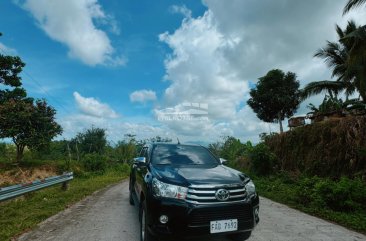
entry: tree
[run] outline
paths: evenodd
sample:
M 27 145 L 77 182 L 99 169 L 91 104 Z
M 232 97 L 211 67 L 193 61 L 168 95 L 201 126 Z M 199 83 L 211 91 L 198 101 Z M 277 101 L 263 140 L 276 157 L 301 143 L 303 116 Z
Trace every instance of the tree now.
M 18 99 L 26 97 L 26 91 L 21 87 L 22 83 L 21 82 L 21 77 L 18 75 L 21 73 L 22 69 L 25 65 L 22 61 L 18 56 L 8 56 L 0 54 L 0 84 L 4 85 L 13 89 L 6 88 L 8 89 L 0 89 L 0 104 L 8 99 L 14 98 Z M 0 36 L 2 35 L 0 32 Z
M 357 91 L 359 92 L 364 102 L 366 101 L 366 28 L 358 26 L 353 21 L 349 21 L 344 31 L 337 24 L 336 29 L 339 38 L 339 42 L 328 42 L 326 47 L 320 49 L 315 53 L 315 57 L 323 58 L 324 60 L 332 70 L 332 77 L 337 77 L 336 81 L 323 81 L 313 82 L 307 85 L 302 91 L 303 98 L 306 98 L 312 95 L 317 94 L 323 91 L 327 91 L 330 96 L 345 91 L 347 97 Z
M 0 54 L 0 84 L 6 86 L 0 89 L 0 138 L 11 138 L 16 146 L 17 151 L 17 155 L 16 159 L 18 162 L 22 160 L 25 147 L 32 149 L 38 149 L 47 144 L 56 136 L 62 132 L 61 128 L 56 122 L 54 117 L 56 113 L 55 109 L 48 105 L 45 100 L 34 100 L 33 98 L 27 97 L 26 91 L 21 87 L 22 83 L 19 75 L 25 65 L 19 57 L 15 56 L 7 56 Z
M 278 122 L 280 125 L 280 132 L 283 133 L 282 121 L 286 118 L 291 117 L 296 111 L 300 102 L 299 82 L 296 78 L 296 74 L 291 72 L 284 73 L 282 70 L 275 69 L 268 72 L 265 76 L 260 78 L 254 89 L 251 89 L 250 94 L 251 98 L 247 102 L 256 114 L 258 118 L 266 122 Z
M 107 145 L 106 135 L 104 129 L 92 127 L 92 128 L 88 129 L 83 132 L 77 134 L 75 138 L 71 140 L 71 146 L 74 147 L 78 146 L 78 150 L 83 154 L 89 154 L 94 153 L 103 154 Z
M 345 7 L 344 6 L 343 14 L 345 14 L 351 10 L 351 9 L 361 6 L 361 5 L 366 3 L 366 0 L 349 0 Z
M 118 159 L 124 161 L 122 162 L 127 162 L 131 160 L 139 154 L 137 154 L 137 150 L 136 141 L 133 139 L 128 139 L 130 140 L 126 140 L 120 141 L 118 142 L 116 147 L 115 148 L 117 155 Z
M 0 104 L 0 138 L 11 138 L 16 146 L 17 152 L 16 159 L 18 163 L 22 160 L 25 147 L 32 149 L 39 149 L 46 145 L 56 136 L 62 133 L 62 128 L 55 122 L 55 114 L 56 112 L 52 107 L 48 106 L 45 100 L 38 100 L 34 103 L 32 98 L 28 98 L 24 99 L 10 99 Z
M 231 161 L 235 160 L 235 159 L 243 154 L 245 150 L 245 145 L 242 144 L 239 139 L 236 138 L 231 136 L 228 136 L 224 138 L 224 142 L 222 146 L 221 155 L 221 157 Z
M 347 60 L 347 72 L 354 76 L 354 80 L 355 86 L 358 90 L 365 104 L 366 102 L 366 25 L 358 27 L 355 31 L 350 33 L 345 36 L 340 40 L 344 45 L 349 46 L 349 54 Z

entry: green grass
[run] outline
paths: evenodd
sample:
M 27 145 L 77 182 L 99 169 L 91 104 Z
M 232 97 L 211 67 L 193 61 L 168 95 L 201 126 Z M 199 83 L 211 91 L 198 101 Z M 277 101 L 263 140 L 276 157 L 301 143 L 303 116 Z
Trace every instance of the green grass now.
M 314 203 L 309 203 L 305 204 L 301 202 L 296 190 L 299 190 L 299 183 L 291 181 L 292 180 L 282 177 L 271 176 L 273 177 L 253 177 L 259 195 L 280 203 L 285 204 L 291 207 L 312 215 L 337 223 L 345 227 L 366 234 L 366 211 L 363 209 L 353 210 L 355 211 L 346 210 L 336 211 L 326 206 L 322 206 L 318 204 Z
M 91 194 L 95 191 L 103 188 L 113 183 L 120 181 L 125 178 L 128 174 L 126 169 L 115 170 L 109 169 L 103 174 L 90 174 L 83 177 L 76 178 L 70 182 L 70 188 L 66 191 L 61 191 L 61 185 L 58 185 L 28 194 L 24 199 L 19 199 L 0 204 L 0 240 L 8 240 L 26 230 L 32 229 L 39 223 L 51 216 L 63 210 L 68 206 L 78 201 Z

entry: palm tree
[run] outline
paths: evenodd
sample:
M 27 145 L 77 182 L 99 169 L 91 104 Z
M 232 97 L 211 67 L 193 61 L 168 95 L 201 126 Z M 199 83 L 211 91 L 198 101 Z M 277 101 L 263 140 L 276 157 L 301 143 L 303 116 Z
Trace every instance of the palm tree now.
M 344 6 L 343 14 L 345 14 L 351 10 L 351 9 L 361 6 L 361 5 L 366 3 L 366 0 L 349 0 L 345 7 Z
M 307 85 L 302 91 L 302 97 L 305 99 L 312 95 L 318 94 L 324 91 L 328 92 L 330 96 L 336 97 L 340 92 L 345 91 L 347 97 L 352 94 L 358 91 L 362 97 L 363 101 L 366 101 L 366 75 L 365 71 L 366 61 L 365 62 L 366 53 L 365 49 L 366 31 L 365 26 L 363 27 L 357 26 L 354 21 L 349 21 L 345 30 L 343 30 L 336 24 L 336 29 L 339 39 L 338 43 L 328 41 L 326 47 L 320 49 L 315 53 L 314 57 L 319 57 L 324 59 L 327 64 L 332 70 L 332 77 L 337 77 L 336 81 L 328 81 L 330 80 L 314 82 Z
M 323 92 L 327 92 L 330 98 L 335 99 L 333 98 L 337 98 L 339 93 L 343 91 L 345 91 L 346 97 L 347 100 L 349 98 L 347 97 L 355 92 L 355 87 L 351 84 L 348 82 L 336 81 L 324 80 L 322 81 L 312 82 L 306 85 L 302 90 L 301 96 L 303 101 L 311 96 L 319 94 Z
M 340 40 L 344 45 L 349 46 L 349 55 L 347 61 L 347 66 L 346 75 L 353 75 L 356 88 L 357 88 L 364 102 L 366 103 L 366 24 L 365 26 L 359 27 L 355 30 L 345 36 Z

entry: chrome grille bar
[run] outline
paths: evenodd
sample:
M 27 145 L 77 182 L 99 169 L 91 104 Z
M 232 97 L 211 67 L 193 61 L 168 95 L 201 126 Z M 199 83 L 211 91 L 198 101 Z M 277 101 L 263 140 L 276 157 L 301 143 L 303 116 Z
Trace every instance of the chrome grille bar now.
M 188 192 L 186 200 L 187 202 L 197 204 L 214 204 L 223 203 L 240 202 L 244 201 L 244 200 L 247 195 L 245 187 L 243 184 L 231 184 L 229 185 L 192 185 L 188 188 Z M 229 199 L 224 201 L 219 201 L 216 197 L 216 192 L 220 189 L 225 189 L 229 191 L 230 195 Z

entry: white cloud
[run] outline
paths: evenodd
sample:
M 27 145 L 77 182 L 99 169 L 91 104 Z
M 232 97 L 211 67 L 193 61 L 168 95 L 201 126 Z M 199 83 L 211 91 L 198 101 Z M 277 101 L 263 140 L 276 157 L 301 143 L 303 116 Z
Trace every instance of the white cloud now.
M 69 49 L 68 55 L 73 58 L 79 59 L 85 64 L 93 66 L 98 64 L 111 65 L 124 65 L 127 60 L 123 57 L 115 57 L 115 50 L 112 46 L 110 40 L 104 31 L 96 27 L 92 21 L 111 22 L 111 27 L 113 31 L 118 32 L 119 31 L 114 21 L 107 21 L 112 19 L 109 15 L 105 14 L 101 6 L 97 0 L 55 0 L 51 1 L 47 0 L 26 0 L 22 7 L 30 12 L 37 21 L 40 28 L 51 38 L 66 45 Z
M 246 103 L 249 97 L 249 82 L 256 82 L 259 77 L 263 76 L 270 70 L 276 68 L 297 73 L 302 85 L 312 81 L 330 79 L 330 72 L 322 60 L 313 58 L 314 51 L 326 44 L 326 40 L 336 41 L 335 23 L 339 23 L 344 27 L 349 17 L 342 18 L 343 1 L 325 0 L 321 1 L 283 0 L 244 1 L 240 0 L 225 1 L 219 0 L 203 0 L 209 9 L 200 17 L 193 18 L 188 14 L 182 22 L 181 26 L 172 33 L 165 32 L 159 36 L 160 40 L 165 43 L 172 49 L 172 53 L 166 57 L 165 62 L 166 74 L 164 79 L 170 82 L 164 93 L 163 99 L 160 107 L 154 110 L 156 115 L 166 108 L 174 108 L 185 102 L 193 102 L 208 103 L 209 120 L 205 122 L 199 121 L 160 121 L 165 125 L 181 134 L 195 136 L 200 139 L 222 135 L 226 133 L 245 139 L 258 140 L 258 136 L 261 132 L 278 131 L 278 124 L 268 124 L 260 121 Z M 357 12 L 350 14 L 361 24 L 365 23 L 365 12 Z M 306 113 L 306 103 L 301 106 L 300 111 Z M 177 7 L 175 12 L 185 12 Z M 309 101 L 319 101 L 319 98 L 314 98 Z
M 166 70 L 166 74 L 165 79 L 171 81 L 171 85 L 165 90 L 165 104 L 172 106 L 185 102 L 191 102 L 206 103 L 210 106 L 209 115 L 213 118 L 234 118 L 236 106 L 243 100 L 245 93 L 249 91 L 248 83 L 239 78 L 236 70 L 232 68 L 224 57 L 223 50 L 234 48 L 236 44 L 235 39 L 222 35 L 218 30 L 214 22 L 212 11 L 207 11 L 203 16 L 196 19 L 185 19 L 181 27 L 172 34 L 164 33 L 159 36 L 160 40 L 168 44 L 173 51 L 171 55 L 167 57 L 165 62 Z
M 84 114 L 95 117 L 106 118 L 117 118 L 118 114 L 106 104 L 100 102 L 94 98 L 90 97 L 85 97 L 81 96 L 78 92 L 74 92 L 73 94 L 78 107 Z
M 123 139 L 125 134 L 132 134 L 136 135 L 136 138 L 141 140 L 150 138 L 154 137 L 158 135 L 165 138 L 166 137 L 171 138 L 175 136 L 173 132 L 166 128 L 159 126 L 154 126 L 150 124 L 145 123 L 141 123 L 135 120 L 130 122 L 124 121 L 118 118 L 113 120 L 104 118 L 100 118 L 92 116 L 80 114 L 75 115 L 69 115 L 65 117 L 60 119 L 59 122 L 63 128 L 64 132 L 63 133 L 62 138 L 70 139 L 74 137 L 77 133 L 85 130 L 92 127 L 92 126 L 105 129 L 108 139 L 115 143 L 118 141 Z
M 147 101 L 153 101 L 157 99 L 156 94 L 154 91 L 150 90 L 143 89 L 143 90 L 134 91 L 134 92 L 130 94 L 130 101 L 133 102 L 139 102 L 143 103 Z
M 192 13 L 193 12 L 184 5 L 178 6 L 180 5 L 172 5 L 170 8 L 171 13 L 179 13 L 183 15 L 183 16 L 187 18 L 191 18 Z
M 16 55 L 17 53 L 17 51 L 15 49 L 11 48 L 0 42 L 0 52 L 1 54 L 12 55 Z

